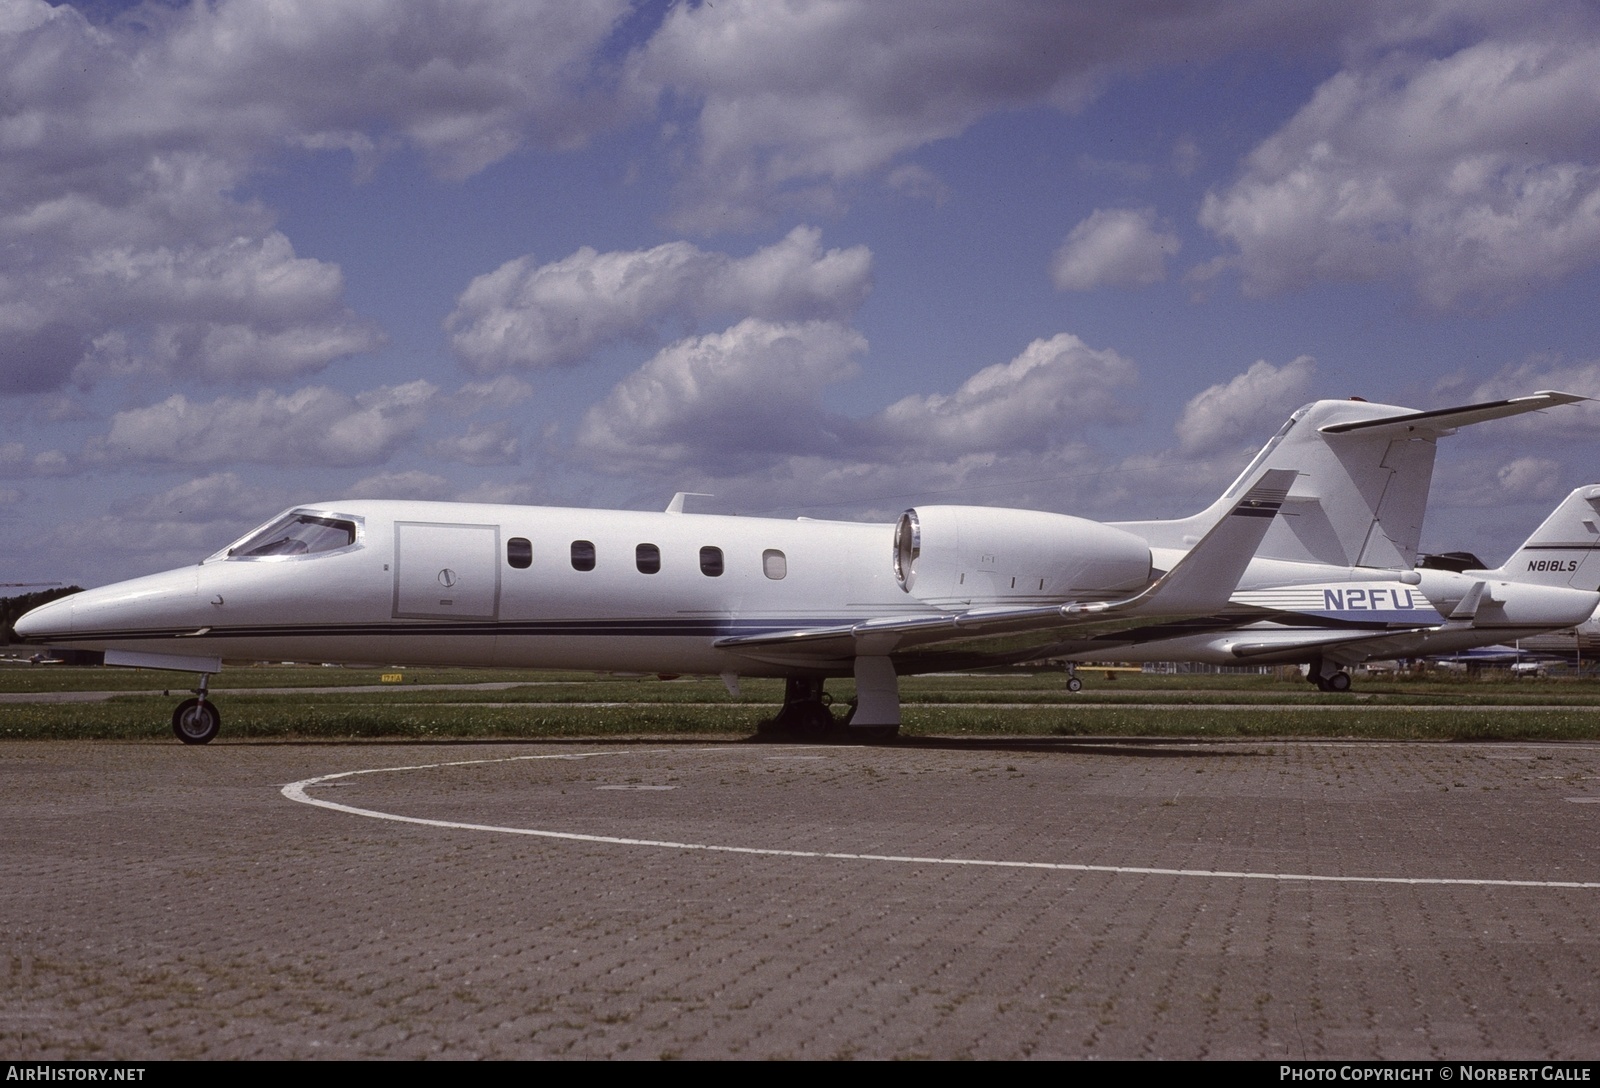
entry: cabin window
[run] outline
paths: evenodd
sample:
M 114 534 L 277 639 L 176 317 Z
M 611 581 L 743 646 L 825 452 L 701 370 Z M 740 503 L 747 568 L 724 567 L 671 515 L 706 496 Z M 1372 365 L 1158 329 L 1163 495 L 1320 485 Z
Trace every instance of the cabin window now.
M 590 571 L 594 569 L 596 564 L 596 550 L 593 542 L 585 540 L 572 541 L 571 548 L 571 563 L 574 569 L 580 571 Z
M 514 537 L 507 540 L 507 561 L 510 567 L 521 569 L 525 569 L 531 566 L 532 558 L 532 548 L 531 543 L 527 538 Z
M 639 572 L 646 574 L 654 574 L 659 572 L 661 565 L 660 548 L 654 544 L 642 543 L 636 546 L 636 565 Z
M 787 573 L 787 564 L 785 555 L 782 551 L 774 549 L 768 549 L 763 552 L 763 571 L 768 579 L 779 580 L 785 578 Z
M 349 520 L 299 513 L 287 516 L 259 531 L 229 551 L 230 558 L 256 558 L 305 555 L 335 550 L 353 545 L 357 535 L 355 523 Z
M 709 577 L 720 577 L 724 572 L 724 557 L 721 549 L 713 546 L 701 547 L 699 554 L 700 568 L 703 574 Z

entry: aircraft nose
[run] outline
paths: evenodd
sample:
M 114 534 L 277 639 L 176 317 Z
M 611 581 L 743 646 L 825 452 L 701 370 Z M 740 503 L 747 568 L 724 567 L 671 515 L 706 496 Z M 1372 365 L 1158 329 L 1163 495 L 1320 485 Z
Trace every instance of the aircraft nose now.
M 12 628 L 20 639 L 30 642 L 45 642 L 55 638 L 63 638 L 72 634 L 73 601 L 70 596 L 40 606 L 29 611 L 15 621 Z

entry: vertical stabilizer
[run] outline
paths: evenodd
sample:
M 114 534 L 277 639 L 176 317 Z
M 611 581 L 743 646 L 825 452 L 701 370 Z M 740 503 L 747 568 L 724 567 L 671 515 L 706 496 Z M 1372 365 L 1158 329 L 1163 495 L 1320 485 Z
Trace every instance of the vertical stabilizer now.
M 1350 567 L 1409 568 L 1415 563 L 1433 471 L 1437 440 L 1462 426 L 1586 399 L 1575 395 L 1548 391 L 1521 398 L 1426 411 L 1359 401 L 1320 400 L 1299 409 L 1259 453 L 1212 508 L 1192 518 L 1162 522 L 1118 523 L 1117 527 L 1143 536 L 1153 547 L 1190 548 L 1220 511 L 1263 469 L 1297 469 L 1298 477 L 1256 555 L 1262 558 Z
M 1572 491 L 1511 558 L 1495 573 L 1505 580 L 1590 590 L 1600 588 L 1600 485 L 1590 484 Z

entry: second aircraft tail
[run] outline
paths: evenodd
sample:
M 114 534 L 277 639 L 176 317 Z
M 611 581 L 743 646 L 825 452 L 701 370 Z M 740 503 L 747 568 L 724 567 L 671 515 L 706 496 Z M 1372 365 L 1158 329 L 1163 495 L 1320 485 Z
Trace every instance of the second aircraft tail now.
M 1517 551 L 1494 573 L 1502 580 L 1591 590 L 1600 589 L 1600 485 L 1590 484 L 1573 490 Z

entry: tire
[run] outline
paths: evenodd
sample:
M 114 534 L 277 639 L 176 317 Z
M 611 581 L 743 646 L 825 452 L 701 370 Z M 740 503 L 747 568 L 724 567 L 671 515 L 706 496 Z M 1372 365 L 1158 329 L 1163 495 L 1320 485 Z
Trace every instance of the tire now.
M 1067 680 L 1066 684 L 1066 688 L 1068 692 L 1076 693 L 1082 690 L 1083 684 L 1081 680 L 1075 676 Z
M 189 699 L 180 704 L 173 713 L 172 725 L 175 736 L 185 744 L 198 745 L 209 743 L 220 732 L 220 714 L 214 704 L 196 699 Z
M 1341 671 L 1333 674 L 1327 678 L 1325 690 L 1336 693 L 1346 692 L 1350 690 L 1352 683 L 1351 677 L 1348 673 Z

